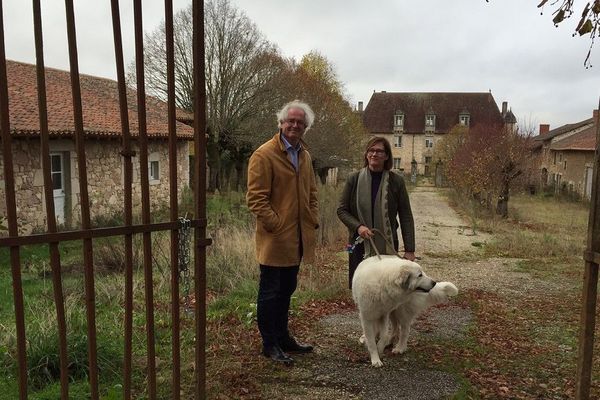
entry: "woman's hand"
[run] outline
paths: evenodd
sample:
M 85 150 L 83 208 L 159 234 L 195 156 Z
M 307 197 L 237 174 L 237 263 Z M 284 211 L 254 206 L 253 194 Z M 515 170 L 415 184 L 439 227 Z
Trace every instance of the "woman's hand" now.
M 374 234 L 369 228 L 364 225 L 360 225 L 357 229 L 357 231 L 358 235 L 365 239 L 367 239 L 370 237 L 374 236 Z

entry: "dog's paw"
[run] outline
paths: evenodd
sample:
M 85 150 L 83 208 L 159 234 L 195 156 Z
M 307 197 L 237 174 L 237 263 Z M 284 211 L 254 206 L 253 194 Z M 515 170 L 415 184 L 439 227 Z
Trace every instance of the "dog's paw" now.
M 396 346 L 392 349 L 392 353 L 395 354 L 401 354 L 405 352 L 406 352 L 407 348 L 406 346 Z
M 360 336 L 359 341 L 360 344 L 365 344 L 366 342 L 366 338 L 364 334 Z
M 382 367 L 383 366 L 383 362 L 382 364 L 381 360 L 377 359 L 378 360 L 372 360 L 371 362 L 373 367 L 378 368 Z

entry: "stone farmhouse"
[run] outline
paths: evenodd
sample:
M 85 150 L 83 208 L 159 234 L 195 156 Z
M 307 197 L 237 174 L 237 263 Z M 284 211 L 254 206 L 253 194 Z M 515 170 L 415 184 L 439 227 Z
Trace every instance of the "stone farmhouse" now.
M 548 124 L 540 124 L 539 135 L 533 138 L 532 152 L 535 170 L 540 172 L 531 183 L 541 189 L 550 188 L 556 192 L 567 194 L 574 194 L 583 198 L 591 199 L 593 166 L 596 143 L 596 123 L 598 116 L 598 110 L 594 110 L 592 117 L 576 123 L 567 124 L 551 130 Z
M 82 100 L 91 220 L 123 214 L 123 159 L 120 154 L 122 137 L 117 82 L 107 79 L 81 74 L 80 79 Z M 25 234 L 46 229 L 46 217 L 43 184 L 36 76 L 35 65 L 7 60 L 7 69 L 12 150 L 20 231 Z M 74 121 L 69 71 L 46 68 L 47 108 L 55 208 L 57 224 L 67 226 L 76 225 L 80 217 L 79 184 L 74 137 Z M 152 97 L 147 97 L 147 130 L 149 139 L 148 160 L 149 166 L 151 206 L 156 209 L 168 203 L 169 195 L 168 170 L 168 127 L 166 103 Z M 179 121 L 191 122 L 191 114 L 179 111 L 176 126 L 178 141 L 178 186 L 180 190 L 189 184 L 189 155 L 188 144 L 193 138 L 193 128 Z M 133 195 L 135 209 L 141 208 L 139 149 L 137 141 L 138 121 L 136 91 L 128 90 L 128 101 L 130 130 L 133 137 L 132 145 L 136 155 L 133 159 L 134 174 Z M 2 157 L 0 153 L 0 222 L 6 215 L 5 187 Z
M 491 93 L 461 93 L 457 92 L 435 93 L 382 92 L 373 93 L 363 113 L 363 122 L 370 134 L 387 138 L 393 148 L 393 168 L 411 174 L 430 176 L 435 170 L 434 150 L 437 142 L 455 126 L 459 124 L 472 127 L 480 124 L 489 125 L 499 125 L 508 124 L 514 128 L 516 124 L 516 118 L 508 106 L 507 101 L 503 103 L 501 113 Z M 362 107 L 359 102 L 359 112 Z

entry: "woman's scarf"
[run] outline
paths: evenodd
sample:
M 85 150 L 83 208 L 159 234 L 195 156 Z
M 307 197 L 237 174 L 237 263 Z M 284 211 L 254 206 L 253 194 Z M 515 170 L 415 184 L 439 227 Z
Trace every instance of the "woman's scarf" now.
M 387 243 L 393 243 L 392 230 L 388 214 L 388 204 L 387 200 L 389 181 L 389 171 L 385 170 L 383 172 L 382 177 L 373 206 L 373 211 L 371 202 L 372 196 L 372 178 L 368 168 L 366 167 L 359 171 L 357 183 L 357 204 L 358 218 L 361 223 L 371 229 L 375 228 L 385 235 L 385 239 L 378 233 L 374 234 L 373 241 L 380 254 L 397 254 L 396 250 Z M 371 248 L 371 244 L 369 240 L 364 240 L 364 246 L 365 250 L 364 254 L 364 258 L 376 255 L 376 250 Z M 373 215 L 374 221 L 371 220 Z

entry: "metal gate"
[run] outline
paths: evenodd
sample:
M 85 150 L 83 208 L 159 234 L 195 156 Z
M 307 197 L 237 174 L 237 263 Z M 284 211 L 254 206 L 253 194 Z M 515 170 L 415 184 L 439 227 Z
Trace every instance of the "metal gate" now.
M 132 211 L 132 137 L 129 127 L 120 17 L 118 0 L 111 0 L 115 54 L 119 93 L 122 139 L 121 153 L 124 169 L 124 225 L 115 227 L 91 228 L 84 125 L 80 86 L 73 0 L 65 0 L 74 123 L 81 210 L 81 230 L 61 231 L 57 229 L 51 173 L 42 35 L 40 0 L 33 0 L 33 4 L 41 152 L 47 226 L 46 233 L 24 236 L 19 236 L 14 172 L 11 143 L 4 27 L 4 19 L 0 0 L 0 125 L 8 226 L 8 237 L 0 237 L 0 247 L 9 247 L 14 300 L 17 341 L 19 398 L 26 399 L 28 394 L 26 351 L 27 334 L 25 324 L 20 252 L 20 246 L 32 244 L 48 244 L 59 342 L 61 399 L 67 400 L 69 396 L 66 325 L 59 248 L 59 243 L 70 240 L 81 240 L 83 244 L 85 295 L 87 326 L 90 399 L 99 399 L 97 354 L 97 336 L 93 252 L 93 238 L 119 236 L 123 238 L 125 247 L 125 293 L 123 397 L 131 400 L 133 292 L 133 277 L 132 242 L 134 235 L 143 235 L 143 264 L 145 287 L 145 312 L 147 339 L 147 372 L 148 397 L 154 400 L 157 396 L 155 353 L 153 288 L 151 283 L 153 274 L 152 263 L 151 232 L 170 231 L 171 302 L 170 309 L 172 320 L 172 398 L 180 399 L 180 306 L 178 256 L 178 211 L 176 125 L 173 23 L 173 0 L 165 0 L 165 17 L 168 95 L 169 167 L 170 217 L 168 222 L 151 223 L 148 172 L 148 136 L 146 130 L 146 97 L 144 87 L 142 0 L 134 0 L 134 12 L 139 130 L 138 134 L 142 206 L 142 224 L 133 224 Z M 194 292 L 196 300 L 195 313 L 195 399 L 203 399 L 205 392 L 205 281 L 206 247 L 211 243 L 206 237 L 205 186 L 205 127 L 206 123 L 205 106 L 203 1 L 193 0 L 194 108 L 194 216 L 190 224 L 194 229 Z

